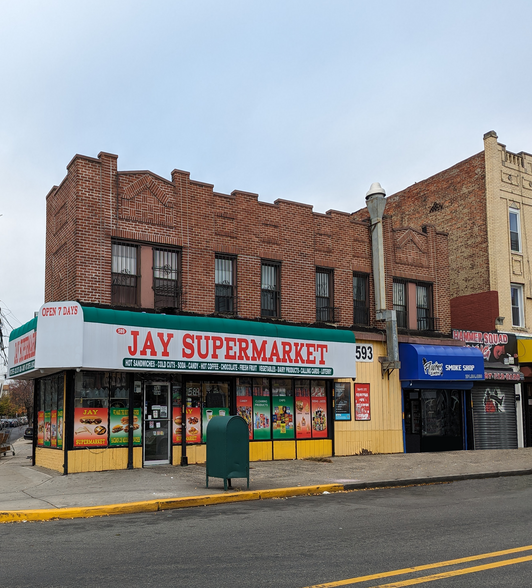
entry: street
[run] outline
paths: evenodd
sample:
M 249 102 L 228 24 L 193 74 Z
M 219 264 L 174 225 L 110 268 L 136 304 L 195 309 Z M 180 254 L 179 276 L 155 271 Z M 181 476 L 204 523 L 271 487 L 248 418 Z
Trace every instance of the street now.
M 292 588 L 302 588 L 322 583 L 329 586 L 350 585 L 349 579 L 358 579 L 356 585 L 364 587 L 427 584 L 411 579 L 423 576 L 438 579 L 437 585 L 444 587 L 529 587 L 532 570 L 532 550 L 530 528 L 532 496 L 532 477 L 521 476 L 443 484 L 368 491 L 177 510 L 147 514 L 36 523 L 5 524 L 0 527 L 2 548 L 1 585 L 15 587 L 180 586 L 192 588 L 210 585 L 240 587 L 284 586 Z M 452 565 L 442 562 L 522 547 L 527 549 Z M 411 573 L 390 574 L 395 569 L 441 564 Z M 434 574 L 448 574 L 466 568 L 479 570 L 465 575 L 439 577 Z M 520 563 L 507 565 L 512 558 L 519 558 Z M 365 581 L 359 577 L 374 575 Z

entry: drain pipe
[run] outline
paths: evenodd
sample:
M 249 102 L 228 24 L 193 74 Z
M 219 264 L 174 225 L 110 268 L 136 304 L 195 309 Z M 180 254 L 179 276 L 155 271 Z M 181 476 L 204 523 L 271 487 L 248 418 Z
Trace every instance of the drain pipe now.
M 384 258 L 383 231 L 382 219 L 386 203 L 385 198 L 386 194 L 379 182 L 372 184 L 366 195 L 366 201 L 371 223 L 373 271 L 375 297 L 376 321 L 385 321 L 386 325 L 387 357 L 379 357 L 383 378 L 385 371 L 388 375 L 395 369 L 400 369 L 396 312 L 395 310 L 387 310 L 386 305 L 385 269 Z

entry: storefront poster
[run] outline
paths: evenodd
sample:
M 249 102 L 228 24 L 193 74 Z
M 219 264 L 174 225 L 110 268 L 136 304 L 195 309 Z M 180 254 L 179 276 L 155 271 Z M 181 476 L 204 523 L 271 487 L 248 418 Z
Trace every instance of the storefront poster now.
M 271 435 L 270 412 L 270 401 L 269 397 L 255 396 L 253 398 L 253 411 L 254 433 L 254 440 L 265 440 L 270 439 Z
M 44 416 L 44 446 L 47 447 L 51 447 L 51 411 L 45 411 Z
M 172 441 L 173 444 L 182 444 L 182 410 L 180 406 L 174 406 L 172 414 L 172 428 L 173 432 Z
M 108 408 L 74 408 L 74 447 L 107 447 L 108 431 Z
M 296 396 L 295 398 L 296 416 L 296 435 L 298 439 L 311 439 L 311 423 L 310 400 L 310 395 L 302 396 Z M 296 393 L 299 391 L 296 387 Z
M 206 435 L 207 427 L 211 419 L 217 416 L 229 416 L 229 410 L 225 408 L 203 408 L 202 431 L 202 442 L 205 443 L 206 441 Z
M 51 413 L 51 447 L 57 448 L 57 410 L 52 410 Z
M 327 423 L 327 400 L 325 396 L 314 397 L 314 395 L 311 399 L 312 419 L 312 438 L 325 438 L 328 436 Z
M 273 413 L 272 417 L 273 439 L 294 439 L 294 401 L 292 396 L 273 396 Z
M 249 434 L 249 439 L 252 440 L 253 438 L 253 417 L 252 396 L 236 396 L 236 411 L 237 415 L 241 416 L 246 422 L 248 426 Z
M 57 446 L 60 450 L 63 446 L 63 410 L 58 410 L 57 413 Z
M 36 443 L 40 446 L 44 446 L 44 440 L 45 418 L 44 414 L 45 415 L 44 411 L 39 411 L 38 414 L 38 443 Z
M 127 446 L 129 435 L 129 410 L 122 408 L 111 408 L 110 411 L 110 446 Z M 141 411 L 139 408 L 133 410 L 133 443 L 138 446 L 142 444 Z
M 480 349 L 483 355 L 485 362 L 494 363 L 499 363 L 507 365 L 512 365 L 517 362 L 517 338 L 515 334 L 511 334 L 495 332 L 484 332 L 461 330 L 453 330 L 453 339 L 462 341 L 469 347 L 474 347 Z
M 186 443 L 201 443 L 202 436 L 201 431 L 201 407 L 186 407 Z
M 370 405 L 370 384 L 355 384 L 355 421 L 367 421 L 371 420 Z
M 346 382 L 336 382 L 334 385 L 334 395 L 335 401 L 334 412 L 336 421 L 351 421 L 351 385 Z

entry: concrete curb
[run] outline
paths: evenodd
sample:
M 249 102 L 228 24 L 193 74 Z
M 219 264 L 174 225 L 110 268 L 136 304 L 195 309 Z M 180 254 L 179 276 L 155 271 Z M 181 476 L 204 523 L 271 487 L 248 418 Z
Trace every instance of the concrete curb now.
M 58 520 L 63 519 L 86 518 L 160 511 L 175 509 L 268 499 L 285 498 L 299 496 L 352 491 L 444 483 L 469 480 L 516 476 L 532 475 L 532 469 L 494 472 L 462 474 L 421 478 L 401 479 L 378 482 L 366 482 L 339 484 L 327 484 L 280 488 L 265 490 L 235 492 L 220 494 L 144 501 L 86 507 L 76 507 L 53 509 L 37 509 L 22 511 L 0 511 L 0 523 Z

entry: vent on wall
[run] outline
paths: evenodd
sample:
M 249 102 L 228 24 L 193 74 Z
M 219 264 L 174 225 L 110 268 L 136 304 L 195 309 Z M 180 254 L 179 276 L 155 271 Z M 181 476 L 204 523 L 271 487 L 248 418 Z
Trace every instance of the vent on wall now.
M 443 204 L 442 204 L 438 202 L 434 202 L 434 203 L 431 208 L 430 207 L 429 213 L 434 213 L 443 210 Z

